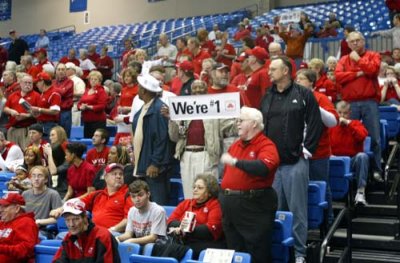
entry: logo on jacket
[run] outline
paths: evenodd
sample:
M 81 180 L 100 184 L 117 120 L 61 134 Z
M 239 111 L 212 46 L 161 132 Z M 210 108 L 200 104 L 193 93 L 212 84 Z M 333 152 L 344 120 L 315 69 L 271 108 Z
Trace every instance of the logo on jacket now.
M 0 231 L 0 237 L 3 238 L 7 238 L 9 237 L 13 230 L 11 228 L 7 228 Z
M 203 211 L 204 213 L 208 213 L 208 208 L 206 207 L 204 207 Z
M 249 155 L 251 158 L 255 158 L 255 156 L 256 156 L 254 151 L 251 151 L 249 154 Z
M 297 103 L 299 102 L 295 99 L 291 102 L 293 103 Z
M 94 248 L 93 247 L 89 247 L 88 252 L 88 254 L 93 254 Z

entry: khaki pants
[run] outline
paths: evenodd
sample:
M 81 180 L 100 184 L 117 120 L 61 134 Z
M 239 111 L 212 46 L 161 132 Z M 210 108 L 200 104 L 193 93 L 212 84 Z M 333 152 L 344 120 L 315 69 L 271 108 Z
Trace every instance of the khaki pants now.
M 28 131 L 28 127 L 20 128 L 18 128 L 10 127 L 7 132 L 7 140 L 15 143 L 24 151 L 25 149 L 29 143 Z
M 184 198 L 188 199 L 192 198 L 194 179 L 198 174 L 206 172 L 211 172 L 218 180 L 218 165 L 213 166 L 210 162 L 208 153 L 206 151 L 196 152 L 188 151 L 184 151 L 180 164 L 181 170 L 181 176 L 184 194 Z

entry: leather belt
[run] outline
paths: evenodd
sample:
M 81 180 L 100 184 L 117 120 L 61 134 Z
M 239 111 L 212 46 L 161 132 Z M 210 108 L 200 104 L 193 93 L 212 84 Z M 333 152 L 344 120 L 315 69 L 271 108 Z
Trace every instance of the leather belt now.
M 185 151 L 194 152 L 201 152 L 205 150 L 205 147 L 197 147 L 193 148 L 191 147 L 187 147 L 186 146 Z

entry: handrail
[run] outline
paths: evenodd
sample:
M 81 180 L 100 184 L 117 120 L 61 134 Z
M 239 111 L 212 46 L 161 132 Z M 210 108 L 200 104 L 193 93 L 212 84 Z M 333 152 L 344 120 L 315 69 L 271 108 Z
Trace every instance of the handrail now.
M 59 32 L 64 29 L 72 28 L 73 32 L 76 33 L 76 29 L 75 25 L 70 25 L 61 27 L 55 29 L 47 30 L 47 32 Z

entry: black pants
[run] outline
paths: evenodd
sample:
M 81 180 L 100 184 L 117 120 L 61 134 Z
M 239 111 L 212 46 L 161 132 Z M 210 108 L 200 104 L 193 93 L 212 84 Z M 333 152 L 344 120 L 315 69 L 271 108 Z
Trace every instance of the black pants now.
M 271 187 L 263 193 L 252 196 L 232 195 L 225 195 L 220 192 L 219 199 L 223 214 L 223 218 L 222 223 L 228 249 L 233 249 L 236 251 L 245 252 L 251 254 L 253 263 L 261 263 L 272 262 L 272 238 L 275 216 L 277 208 L 277 198 L 275 190 Z
M 83 127 L 84 125 L 84 138 L 92 138 L 96 129 L 101 128 L 106 129 L 106 121 L 101 121 L 97 122 L 84 122 Z

